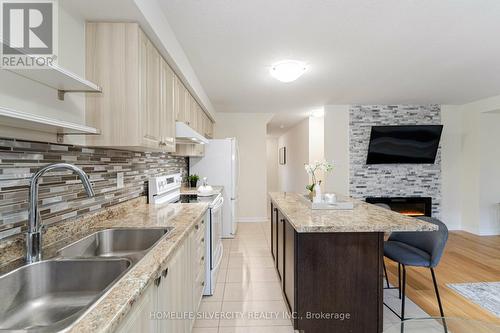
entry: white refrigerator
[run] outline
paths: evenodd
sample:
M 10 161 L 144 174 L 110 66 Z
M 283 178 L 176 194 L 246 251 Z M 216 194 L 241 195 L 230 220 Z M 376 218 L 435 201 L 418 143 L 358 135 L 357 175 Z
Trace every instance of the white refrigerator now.
M 236 235 L 237 223 L 238 189 L 239 165 L 238 146 L 235 138 L 228 138 L 226 139 L 219 139 L 209 140 L 209 143 L 205 144 L 205 153 L 203 157 L 190 157 L 190 174 L 198 174 L 200 178 L 207 177 L 207 181 L 209 185 L 221 185 L 224 187 L 223 192 L 224 202 L 222 220 L 222 238 L 232 238 Z

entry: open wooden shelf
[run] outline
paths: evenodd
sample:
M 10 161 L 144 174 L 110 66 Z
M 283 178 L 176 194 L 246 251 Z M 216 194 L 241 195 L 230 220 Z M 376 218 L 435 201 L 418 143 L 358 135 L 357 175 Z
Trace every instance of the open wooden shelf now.
M 54 89 L 58 90 L 58 98 L 62 100 L 64 99 L 64 94 L 68 92 L 76 92 L 99 93 L 103 91 L 100 86 L 56 65 L 52 65 L 42 69 L 6 69 L 9 71 Z
M 32 130 L 36 131 L 61 135 L 73 135 L 77 134 L 82 135 L 96 135 L 100 134 L 100 130 L 92 127 L 54 119 L 43 116 L 36 115 L 6 108 L 0 107 L 0 123 L 2 126 L 6 126 Z

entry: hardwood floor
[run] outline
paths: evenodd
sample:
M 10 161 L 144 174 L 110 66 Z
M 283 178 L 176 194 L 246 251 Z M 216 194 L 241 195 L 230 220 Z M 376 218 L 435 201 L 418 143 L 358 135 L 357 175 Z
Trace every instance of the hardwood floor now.
M 500 324 L 500 319 L 490 312 L 466 299 L 446 286 L 449 283 L 480 282 L 489 282 L 500 281 L 500 236 L 478 236 L 462 231 L 450 232 L 448 242 L 442 259 L 436 270 L 436 274 L 440 293 L 446 317 L 453 317 L 468 318 L 493 323 Z M 430 270 L 425 268 L 407 268 L 407 296 L 428 313 L 434 316 L 439 316 L 439 312 L 432 282 Z M 397 264 L 386 258 L 387 269 L 390 281 L 393 285 L 397 286 Z

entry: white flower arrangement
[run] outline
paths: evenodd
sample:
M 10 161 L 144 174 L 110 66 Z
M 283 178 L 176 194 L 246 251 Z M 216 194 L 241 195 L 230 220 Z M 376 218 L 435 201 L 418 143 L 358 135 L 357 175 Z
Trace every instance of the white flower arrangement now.
M 316 172 L 321 170 L 322 171 L 326 174 L 332 171 L 333 169 L 333 161 L 332 163 L 325 161 L 319 162 L 321 161 L 315 161 L 315 163 L 311 164 L 305 164 L 304 167 L 306 172 L 310 175 L 312 179 L 312 183 L 311 185 L 307 185 L 306 188 L 307 189 L 312 192 L 314 189 L 315 184 L 317 183 Z

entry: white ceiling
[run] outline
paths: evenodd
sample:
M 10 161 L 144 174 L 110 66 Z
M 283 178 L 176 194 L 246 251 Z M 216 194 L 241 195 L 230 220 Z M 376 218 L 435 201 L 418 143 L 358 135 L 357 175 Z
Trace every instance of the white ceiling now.
M 459 104 L 500 94 L 500 0 L 252 0 L 159 0 L 169 22 L 213 104 L 218 112 L 270 112 L 282 114 L 273 120 L 272 129 L 281 123 L 289 125 L 311 110 L 326 104 L 417 103 Z M 286 84 L 273 79 L 268 72 L 271 63 L 288 58 L 306 61 L 310 69 L 296 82 Z M 296 114 L 290 122 L 285 114 Z

